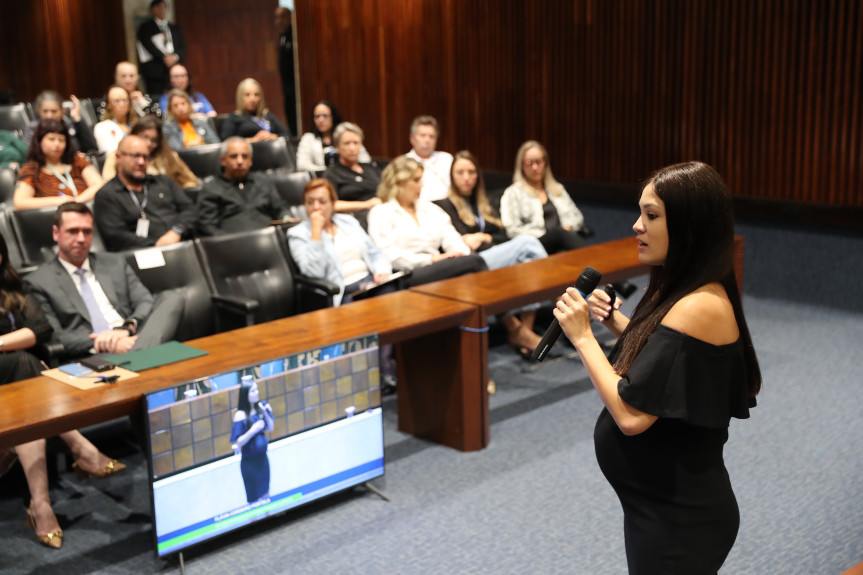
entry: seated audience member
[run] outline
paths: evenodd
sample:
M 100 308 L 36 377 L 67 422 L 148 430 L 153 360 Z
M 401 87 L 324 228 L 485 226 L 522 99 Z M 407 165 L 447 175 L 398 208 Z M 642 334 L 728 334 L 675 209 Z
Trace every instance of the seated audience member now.
M 312 131 L 304 134 L 300 140 L 297 149 L 297 171 L 323 172 L 331 164 L 337 160 L 333 137 L 333 129 L 342 123 L 341 117 L 335 106 L 327 100 L 321 100 L 313 107 L 312 126 Z M 371 158 L 365 148 L 361 147 L 357 162 L 362 163 L 371 163 Z
M 192 106 L 188 94 L 180 90 L 174 89 L 167 94 L 167 107 L 162 109 L 167 111 L 167 119 L 164 123 L 163 128 L 168 145 L 174 150 L 206 144 L 219 143 L 220 139 L 210 127 L 209 123 L 203 117 L 192 117 L 191 112 Z
M 170 177 L 180 188 L 190 188 L 200 185 L 200 181 L 197 177 L 173 149 L 167 146 L 163 137 L 162 122 L 154 116 L 146 116 L 132 127 L 131 134 L 141 137 L 148 145 L 150 152 L 150 160 L 147 167 L 147 173 L 151 175 L 164 175 Z M 116 176 L 117 155 L 115 150 L 106 155 L 102 171 L 103 180 L 108 181 Z
M 117 63 L 115 70 L 115 77 L 114 81 L 115 85 L 122 87 L 129 93 L 131 112 L 138 117 L 149 115 L 161 116 L 162 113 L 157 102 L 153 101 L 150 96 L 142 91 L 140 87 L 140 77 L 137 65 L 127 61 Z M 103 102 L 97 112 L 101 113 L 107 102 Z
M 39 303 L 54 332 L 54 338 L 63 344 L 65 356 L 79 359 L 92 353 L 124 353 L 154 346 L 173 339 L 182 310 L 182 298 L 175 292 L 169 290 L 161 293 L 155 300 L 126 261 L 124 255 L 90 252 L 93 232 L 93 214 L 85 204 L 70 203 L 59 206 L 54 221 L 53 236 L 58 246 L 58 256 L 26 276 L 25 281 L 29 291 Z
M 287 234 L 291 254 L 302 274 L 311 277 L 325 279 L 339 286 L 341 291 L 334 298 L 334 306 L 352 301 L 353 295 L 370 283 L 379 283 L 387 280 L 392 272 L 390 261 L 377 247 L 355 218 L 349 215 L 335 213 L 336 193 L 331 183 L 322 177 L 310 181 L 305 187 L 303 194 L 303 202 L 307 216 L 303 221 L 289 229 Z M 380 348 L 381 371 L 385 389 L 391 390 L 395 382 L 395 368 L 392 361 L 393 345 L 385 345 Z M 394 291 L 394 287 L 381 288 L 381 294 Z
M 117 176 L 102 187 L 96 195 L 94 205 L 97 226 L 108 250 L 116 251 L 148 246 L 172 244 L 193 236 L 197 215 L 197 211 L 193 202 L 169 177 L 160 175 L 152 176 L 147 174 L 150 157 L 149 143 L 137 136 L 129 136 L 121 142 L 117 152 Z
M 374 244 L 369 236 L 352 216 L 334 213 L 337 198 L 334 187 L 327 179 L 317 178 L 307 184 L 303 193 L 303 201 L 307 216 L 303 221 L 287 230 L 291 254 L 303 275 L 325 279 L 339 286 L 342 290 L 334 299 L 335 306 L 351 301 L 351 295 L 372 281 L 378 283 L 386 280 L 392 272 L 392 265 L 384 253 Z
M 409 137 L 412 148 L 407 156 L 420 162 L 423 166 L 423 198 L 432 202 L 446 198 L 450 185 L 450 167 L 454 157 L 447 152 L 436 151 L 439 129 L 437 120 L 431 116 L 418 116 L 412 123 Z
M 487 199 L 484 182 L 476 158 L 467 149 L 456 153 L 451 168 L 451 181 L 447 198 L 436 202 L 448 215 L 455 228 L 469 247 L 483 256 L 489 269 L 497 269 L 518 263 L 546 257 L 547 253 L 538 239 L 526 235 L 508 239 L 502 223 Z M 532 331 L 537 307 L 531 306 L 521 311 L 521 319 L 510 313 L 499 318 L 508 333 L 508 342 L 524 356 L 528 356 L 539 343 L 541 338 Z
M 250 172 L 253 161 L 251 144 L 240 137 L 231 137 L 222 144 L 221 164 L 224 172 L 207 182 L 203 187 L 197 199 L 198 215 L 198 231 L 201 235 L 210 236 L 225 233 L 259 229 L 266 227 L 274 220 L 284 220 L 290 209 L 277 191 L 273 182 L 263 175 Z
M 501 219 L 509 236 L 529 235 L 538 238 L 549 254 L 585 246 L 586 242 L 579 233 L 584 226 L 584 218 L 564 187 L 553 177 L 546 149 L 537 141 L 527 141 L 519 148 L 516 158 L 512 185 L 506 189 L 501 199 Z
M 338 159 L 325 170 L 324 177 L 334 185 L 338 198 L 335 208 L 337 213 L 351 213 L 357 217 L 365 229 L 368 210 L 382 202 L 377 193 L 381 180 L 381 173 L 375 164 L 360 162 L 359 156 L 362 149 L 363 131 L 354 123 L 344 122 L 336 127 L 333 137 Z
M 34 346 L 49 341 L 52 334 L 52 327 L 41 310 L 39 304 L 32 295 L 23 295 L 21 278 L 9 262 L 7 244 L 0 234 L 0 305 L 5 313 L 0 316 L 0 333 L 3 343 L 0 355 L 0 385 L 39 376 L 43 368 L 41 362 L 30 352 Z M 15 450 L 23 468 L 30 493 L 30 502 L 27 509 L 27 526 L 34 530 L 37 540 L 47 547 L 59 549 L 62 545 L 64 535 L 51 506 L 44 438 L 16 446 Z M 103 478 L 125 469 L 125 465 L 104 455 L 76 429 L 59 435 L 70 447 L 78 473 Z
M 209 101 L 202 93 L 195 91 L 192 86 L 189 72 L 184 64 L 178 63 L 170 67 L 169 72 L 170 89 L 161 96 L 160 103 L 160 108 L 166 116 L 169 109 L 169 96 L 173 90 L 177 90 L 185 92 L 189 97 L 191 108 L 191 117 L 197 117 L 216 116 L 217 113 Z
M 21 167 L 15 191 L 14 204 L 16 209 L 31 209 L 49 206 L 54 206 L 67 202 L 86 202 L 92 200 L 103 183 L 101 176 L 81 152 L 75 152 L 68 144 L 69 139 L 66 125 L 62 121 L 50 120 L 40 120 L 33 136 L 28 156 L 28 162 Z
M 99 151 L 106 152 L 116 151 L 118 143 L 129 134 L 133 125 L 137 122 L 138 116 L 130 111 L 129 96 L 127 91 L 119 86 L 112 86 L 108 92 L 107 102 L 101 116 L 101 121 L 94 126 L 94 133 Z
M 237 88 L 236 97 L 237 108 L 225 119 L 220 128 L 220 137 L 223 141 L 232 136 L 240 136 L 251 142 L 273 140 L 279 137 L 290 137 L 291 133 L 266 107 L 261 86 L 257 81 L 251 78 L 247 78 L 240 82 Z
M 69 143 L 73 150 L 85 152 L 96 150 L 98 147 L 91 128 L 82 118 L 80 102 L 74 94 L 70 96 L 73 105 L 69 112 L 69 117 L 64 114 L 62 97 L 55 91 L 48 90 L 40 93 L 33 104 L 38 118 L 28 123 L 24 131 L 23 140 L 29 146 L 39 120 L 54 120 L 61 121 L 66 125 L 70 139 Z
M 5 130 L 0 130 L 0 168 L 9 168 L 17 170 L 27 157 L 28 151 L 27 146 L 12 132 Z
M 368 227 L 369 235 L 390 261 L 395 271 L 412 270 L 405 284 L 410 287 L 488 269 L 484 259 L 470 250 L 452 224 L 449 217 L 441 208 L 420 198 L 423 168 L 416 160 L 399 155 L 384 169 L 378 195 L 383 203 L 372 208 L 368 216 Z

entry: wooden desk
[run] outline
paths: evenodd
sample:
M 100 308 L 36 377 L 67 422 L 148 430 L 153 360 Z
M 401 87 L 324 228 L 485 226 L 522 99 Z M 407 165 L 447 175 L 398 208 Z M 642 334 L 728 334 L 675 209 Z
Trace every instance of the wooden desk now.
M 84 392 L 44 376 L 0 386 L 0 448 L 140 412 L 142 394 L 207 375 L 236 369 L 319 346 L 369 333 L 379 333 L 381 344 L 405 342 L 407 349 L 400 354 L 399 378 L 410 384 L 399 387 L 399 425 L 405 431 L 464 451 L 479 450 L 487 444 L 488 422 L 476 417 L 483 398 L 479 367 L 475 359 L 488 344 L 480 335 L 459 329 L 459 325 L 479 323 L 476 306 L 452 300 L 445 301 L 418 293 L 403 291 L 334 308 L 309 313 L 186 342 L 191 346 L 208 351 L 209 355 L 141 372 L 140 377 L 122 383 Z M 444 362 L 438 354 L 446 353 Z
M 405 432 L 467 452 L 485 448 L 490 440 L 487 388 L 488 358 L 487 315 L 500 313 L 532 303 L 557 298 L 589 264 L 603 273 L 602 283 L 613 282 L 647 272 L 648 267 L 640 264 L 632 237 L 559 254 L 524 264 L 428 284 L 408 290 L 187 342 L 191 346 L 208 351 L 210 355 L 142 372 L 141 376 L 125 383 L 83 392 L 44 376 L 0 387 L 0 448 L 139 412 L 141 394 L 212 374 L 232 370 L 323 345 L 369 333 L 379 333 L 381 343 L 399 345 L 398 427 Z M 735 265 L 738 281 L 742 281 L 743 239 L 737 236 Z

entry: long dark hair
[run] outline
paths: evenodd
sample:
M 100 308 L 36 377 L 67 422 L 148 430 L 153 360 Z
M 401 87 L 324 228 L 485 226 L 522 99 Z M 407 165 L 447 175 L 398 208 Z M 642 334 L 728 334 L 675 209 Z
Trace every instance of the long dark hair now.
M 244 381 L 242 382 L 239 390 L 238 403 L 238 410 L 242 411 L 246 414 L 246 418 L 249 419 L 253 410 L 260 415 L 262 414 L 262 409 L 260 405 L 260 396 L 258 402 L 253 406 L 249 400 L 249 394 L 251 387 L 257 383 L 253 378 L 248 384 Z
M 47 118 L 46 120 L 40 120 L 36 126 L 30 145 L 28 153 L 28 160 L 37 162 L 41 166 L 46 165 L 46 158 L 41 146 L 42 139 L 49 133 L 56 133 L 64 136 L 66 141 L 66 145 L 61 158 L 61 163 L 72 165 L 74 158 L 75 150 L 70 141 L 71 139 L 67 128 L 64 122 Z
M 9 260 L 9 256 L 8 247 L 5 238 L 0 234 L 0 264 L 0 309 L 5 312 L 17 311 L 24 307 L 24 298 L 22 294 L 22 281 L 20 276 L 14 268 Z
M 650 336 L 667 313 L 682 297 L 709 283 L 717 282 L 722 285 L 732 305 L 741 338 L 744 344 L 750 395 L 754 397 L 761 389 L 761 373 L 742 308 L 741 298 L 734 270 L 734 226 L 731 197 L 720 175 L 709 165 L 699 162 L 685 162 L 658 170 L 646 183 L 652 183 L 656 194 L 664 202 L 668 235 L 668 250 L 664 264 L 652 268 L 646 293 L 635 309 L 632 319 L 620 338 L 620 354 L 614 366 L 618 373 L 626 373 Z
M 320 105 L 325 105 L 330 109 L 332 122 L 331 135 L 333 134 L 337 126 L 342 123 L 342 119 L 338 110 L 330 101 L 324 99 L 315 103 L 312 109 L 312 132 L 317 138 L 322 138 L 323 134 L 318 130 L 314 122 L 314 108 Z
M 493 209 L 488 200 L 483 175 L 476 157 L 469 150 L 461 150 L 454 154 L 450 172 L 450 184 L 447 197 L 453 203 L 459 217 L 466 225 L 471 226 L 476 225 L 476 220 L 468 203 L 458 191 L 453 178 L 453 171 L 457 160 L 462 159 L 472 163 L 477 172 L 477 181 L 471 193 L 471 198 L 476 204 L 477 208 L 484 219 L 499 227 L 503 227 L 503 223 Z

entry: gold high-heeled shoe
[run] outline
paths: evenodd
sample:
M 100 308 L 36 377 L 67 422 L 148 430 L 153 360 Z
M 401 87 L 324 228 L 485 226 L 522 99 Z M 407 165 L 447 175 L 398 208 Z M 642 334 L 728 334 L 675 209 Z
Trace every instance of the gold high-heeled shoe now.
M 83 480 L 89 477 L 93 477 L 97 479 L 102 479 L 124 470 L 128 467 L 114 458 L 100 470 L 92 471 L 85 469 L 76 461 L 73 465 L 76 475 L 79 479 Z
M 58 529 L 52 532 L 42 535 L 38 533 L 35 519 L 30 508 L 27 508 L 27 518 L 25 524 L 28 528 L 32 528 L 38 540 L 42 545 L 55 549 L 59 549 L 62 547 L 63 533 L 62 529 Z

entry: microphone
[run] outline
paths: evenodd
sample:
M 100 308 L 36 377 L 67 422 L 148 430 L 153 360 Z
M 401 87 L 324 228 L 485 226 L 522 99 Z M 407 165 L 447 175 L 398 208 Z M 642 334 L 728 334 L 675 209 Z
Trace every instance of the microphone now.
M 540 362 L 544 360 L 553 345 L 563 332 L 556 317 L 545 333 L 536 349 L 531 353 L 531 360 Z M 588 266 L 582 271 L 575 284 L 575 288 L 585 299 L 596 288 L 601 278 L 601 273 L 592 267 Z

